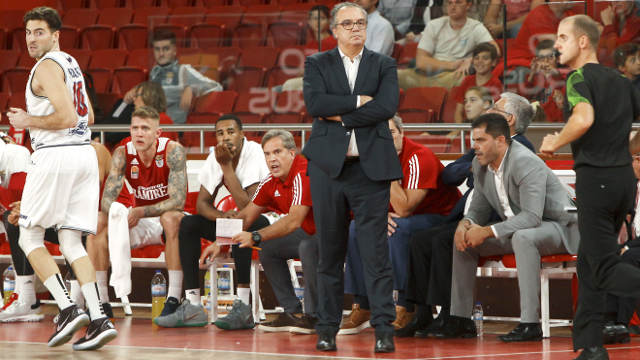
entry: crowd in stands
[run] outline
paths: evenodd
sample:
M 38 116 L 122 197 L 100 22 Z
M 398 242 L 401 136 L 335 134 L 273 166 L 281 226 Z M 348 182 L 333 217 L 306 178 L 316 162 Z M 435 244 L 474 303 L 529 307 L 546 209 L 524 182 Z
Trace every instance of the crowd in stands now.
M 229 315 L 215 322 L 221 329 L 246 329 L 255 326 L 249 308 L 249 267 L 252 246 L 262 245 L 260 259 L 284 313 L 271 322 L 260 324 L 262 330 L 313 333 L 317 300 L 312 276 L 306 277 L 304 304 L 295 297 L 286 265 L 287 258 L 301 258 L 305 274 L 315 273 L 318 263 L 315 231 L 305 159 L 297 152 L 296 136 L 281 130 L 270 130 L 258 143 L 244 136 L 243 123 L 309 123 L 302 98 L 304 57 L 338 46 L 332 33 L 331 12 L 334 1 L 301 2 L 273 0 L 269 3 L 247 0 L 149 0 L 146 7 L 133 7 L 134 1 L 77 0 L 84 8 L 67 7 L 73 1 L 53 0 L 64 15 L 63 48 L 83 64 L 96 108 L 102 111 L 97 124 L 131 124 L 131 134 L 108 134 L 107 143 L 114 151 L 101 208 L 106 226 L 89 244 L 104 251 L 89 251 L 96 268 L 100 299 L 108 304 L 106 272 L 112 263 L 112 284 L 123 301 L 131 293 L 129 249 L 164 242 L 169 278 L 169 295 L 163 313 L 153 322 L 164 327 L 204 326 L 198 269 L 223 250 L 215 243 L 201 249 L 200 238 L 215 239 L 216 218 L 242 218 L 246 223 L 232 251 L 238 274 L 239 297 Z M 555 217 L 554 208 L 538 203 L 534 220 L 526 217 L 516 189 L 491 199 L 484 178 L 502 178 L 501 170 L 486 167 L 509 152 L 509 167 L 523 167 L 508 176 L 525 178 L 524 171 L 535 171 L 542 181 L 518 182 L 518 186 L 537 187 L 537 196 L 559 199 L 556 208 L 573 205 L 556 176 L 534 155 L 535 149 L 524 133 L 532 119 L 562 123 L 567 69 L 557 65 L 553 41 L 560 20 L 572 14 L 584 13 L 584 7 L 573 2 L 448 0 L 434 1 L 352 0 L 367 11 L 367 20 L 344 25 L 366 29 L 366 48 L 398 59 L 398 82 L 401 90 L 399 112 L 388 122 L 403 172 L 403 179 L 392 182 L 389 218 L 389 249 L 397 298 L 395 336 L 475 337 L 475 329 L 469 318 L 477 257 L 514 252 L 518 261 L 522 324 L 501 339 L 506 342 L 541 339 L 537 274 L 540 255 L 577 251 L 570 229 L 573 219 Z M 596 3 L 592 13 L 603 28 L 599 47 L 601 62 L 616 69 L 640 90 L 640 10 L 634 1 Z M 403 110 L 421 110 L 404 102 L 417 88 L 440 88 L 440 101 L 404 122 L 473 122 L 474 141 L 496 142 L 493 150 L 481 143 L 445 168 L 430 149 L 408 137 L 403 130 Z M 216 131 L 206 145 L 218 144 L 208 156 L 199 179 L 201 185 L 195 205 L 196 214 L 183 215 L 186 193 L 185 148 L 200 141 L 184 133 L 160 131 L 162 124 L 216 124 Z M 2 85 L 0 107 L 21 106 L 30 62 L 15 54 L 24 50 L 16 34 L 22 24 L 0 30 Z M 370 318 L 368 301 L 352 222 L 346 265 L 346 292 L 356 295 L 352 311 L 339 332 L 354 335 L 366 327 Z M 138 161 L 160 168 L 165 193 L 150 198 L 138 188 L 128 195 L 123 179 L 134 185 L 142 172 Z M 72 21 L 105 3 L 109 6 L 81 25 Z M 222 187 L 233 201 L 231 208 L 218 207 Z M 128 14 L 128 21 L 108 23 L 106 17 L 108 13 Z M 109 34 L 109 42 L 100 48 L 93 33 Z M 527 232 L 543 217 L 545 234 Z M 628 322 L 629 305 L 620 300 L 621 318 Z M 163 203 L 152 216 L 140 208 Z M 440 319 L 433 319 L 432 305 L 443 306 Z M 476 241 L 473 245 L 459 239 L 467 230 Z M 465 182 L 472 193 L 461 194 L 456 187 Z M 430 104 L 430 92 L 424 92 L 423 103 Z M 534 237 L 534 247 L 520 244 Z M 464 214 L 469 224 L 458 225 Z M 114 245 L 111 237 L 125 241 Z M 138 220 L 153 218 L 153 224 Z M 514 218 L 528 220 L 517 224 Z

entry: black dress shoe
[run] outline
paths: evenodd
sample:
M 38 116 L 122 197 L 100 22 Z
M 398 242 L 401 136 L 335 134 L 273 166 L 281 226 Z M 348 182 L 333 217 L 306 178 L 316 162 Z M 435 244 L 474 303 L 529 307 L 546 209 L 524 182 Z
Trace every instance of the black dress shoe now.
M 438 338 L 442 339 L 455 338 L 473 338 L 477 336 L 476 328 L 474 323 L 471 319 L 454 316 L 449 316 L 446 322 L 441 329 L 433 332 L 432 336 Z
M 585 348 L 579 356 L 574 360 L 609 360 L 607 350 L 603 347 L 591 347 L 589 348 Z
M 499 339 L 505 342 L 537 341 L 542 341 L 542 330 L 540 324 L 537 323 L 533 324 L 528 324 L 520 323 L 517 327 L 507 334 L 499 336 Z
M 607 322 L 603 328 L 603 343 L 605 344 L 626 343 L 630 342 L 630 337 L 629 332 L 626 326 L 621 324 L 616 324 L 611 322 Z
M 320 351 L 335 351 L 337 350 L 335 338 L 335 335 L 318 334 L 318 338 L 316 346 L 316 349 Z
M 393 338 L 393 334 L 388 334 L 376 335 L 376 341 L 374 349 L 374 353 L 390 353 L 395 351 L 394 341 Z

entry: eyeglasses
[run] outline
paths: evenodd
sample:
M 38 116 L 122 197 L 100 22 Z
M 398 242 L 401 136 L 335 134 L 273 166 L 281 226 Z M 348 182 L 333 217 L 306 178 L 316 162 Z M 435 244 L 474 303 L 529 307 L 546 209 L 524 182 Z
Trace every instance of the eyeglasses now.
M 367 23 L 365 19 L 361 19 L 356 21 L 355 22 L 351 20 L 345 20 L 337 25 L 342 25 L 342 27 L 346 30 L 352 30 L 355 25 L 356 27 L 356 24 L 359 29 L 365 29 L 367 25 Z

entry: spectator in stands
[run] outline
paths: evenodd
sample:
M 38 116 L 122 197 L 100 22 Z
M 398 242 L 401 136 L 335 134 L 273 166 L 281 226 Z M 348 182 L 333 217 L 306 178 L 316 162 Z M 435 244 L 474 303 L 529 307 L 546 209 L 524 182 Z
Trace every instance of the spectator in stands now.
M 165 95 L 162 86 L 158 83 L 147 81 L 134 86 L 135 94 L 134 92 L 133 103 L 129 106 L 123 101 L 118 102 L 114 107 L 113 116 L 110 123 L 125 124 L 130 124 L 131 120 L 131 115 L 135 109 L 144 106 L 151 107 L 159 113 L 159 125 L 169 125 L 174 124 L 172 120 L 167 114 L 167 104 Z M 129 133 L 106 133 L 106 144 L 117 144 L 129 135 Z M 163 131 L 161 135 L 175 141 L 178 141 L 178 134 L 175 132 L 169 132 Z
M 213 241 L 205 251 L 210 259 L 220 254 L 220 247 L 216 242 L 216 218 L 233 218 L 238 211 L 234 210 L 221 211 L 215 207 L 220 203 L 217 197 L 225 188 L 230 195 L 238 210 L 244 209 L 253 197 L 261 180 L 269 174 L 262 149 L 256 142 L 247 140 L 242 130 L 242 124 L 239 118 L 233 115 L 228 114 L 220 117 L 216 123 L 216 134 L 217 144 L 214 152 L 209 155 L 199 175 L 200 188 L 196 202 L 197 215 L 187 215 L 181 220 L 179 234 L 179 254 L 184 273 L 185 300 L 181 306 L 187 308 L 200 304 L 200 292 L 198 262 L 201 252 L 201 237 Z M 237 276 L 239 300 L 233 303 L 233 307 L 228 315 L 217 320 L 214 324 L 223 330 L 254 328 L 254 321 L 249 306 L 250 284 L 250 269 L 252 249 L 243 249 L 233 246 L 232 250 Z M 187 321 L 184 312 L 177 312 L 157 318 L 156 323 L 164 327 L 184 326 Z M 269 225 L 269 220 L 262 214 L 248 229 L 254 231 Z
M 461 84 L 457 87 L 451 90 L 453 100 L 457 103 L 454 118 L 456 123 L 462 123 L 464 119 L 464 101 L 467 90 L 472 87 L 483 87 L 491 93 L 494 99 L 497 99 L 502 91 L 502 84 L 499 78 L 498 74 L 494 74 L 493 70 L 497 64 L 498 56 L 496 49 L 491 43 L 485 42 L 477 45 L 474 49 L 472 55 L 472 65 L 475 73 L 465 77 Z
M 512 142 L 509 127 L 502 114 L 485 114 L 472 122 L 472 134 L 476 156 L 472 163 L 475 187 L 468 212 L 458 224 L 454 237 L 454 243 L 450 317 L 440 332 L 436 332 L 434 336 L 442 338 L 476 337 L 476 328 L 470 316 L 473 305 L 473 295 L 476 273 L 479 257 L 515 253 L 520 294 L 521 322 L 515 329 L 499 338 L 504 342 L 525 341 L 538 341 L 542 339 L 542 330 L 539 323 L 540 291 L 539 270 L 541 256 L 562 253 L 576 253 L 578 245 L 577 217 L 564 211 L 565 207 L 574 205 L 568 190 L 539 157 L 517 142 Z M 493 224 L 489 222 L 492 212 L 496 212 L 501 220 Z
M 152 244 L 162 244 L 163 233 L 165 241 L 165 257 L 169 275 L 169 287 L 163 313 L 177 308 L 182 286 L 182 273 L 178 253 L 178 228 L 187 193 L 186 158 L 185 150 L 180 144 L 165 137 L 160 137 L 159 114 L 151 107 L 139 107 L 133 112 L 131 122 L 131 139 L 114 150 L 109 175 L 105 183 L 101 206 L 103 212 L 108 214 L 108 241 L 103 237 L 101 243 L 95 245 L 101 250 L 96 252 L 100 259 L 92 260 L 98 271 L 107 271 L 109 263 L 106 259 L 107 255 L 112 265 L 110 285 L 114 287 L 115 293 L 126 305 L 131 291 L 131 249 Z M 117 200 L 123 188 L 125 178 L 133 191 L 133 203 L 130 208 Z
M 417 0 L 379 0 L 377 8 L 381 15 L 391 23 L 395 32 L 396 38 L 403 38 L 409 31 L 417 2 Z
M 503 19 L 502 15 L 503 9 L 502 4 L 506 5 L 507 21 L 506 28 L 506 38 L 515 38 L 517 35 L 528 13 L 539 5 L 544 4 L 545 0 L 527 0 L 523 1 L 515 0 L 491 0 L 491 1 L 483 20 L 485 25 L 494 38 L 503 37 Z
M 532 59 L 529 73 L 525 82 L 518 85 L 518 93 L 522 94 L 533 101 L 537 101 L 541 106 L 547 122 L 564 122 L 562 114 L 564 101 L 564 92 L 565 76 L 557 66 L 556 58 L 553 47 L 554 41 L 547 39 L 539 42 L 536 48 L 536 56 Z
M 324 5 L 317 5 L 312 7 L 308 15 L 307 26 L 313 36 L 312 38 L 307 38 L 307 41 L 305 45 L 305 56 L 309 56 L 319 51 L 324 51 L 332 49 L 337 46 L 337 41 L 331 32 L 330 27 L 330 11 L 328 7 Z
M 606 7 L 600 13 L 600 19 L 603 25 L 599 47 L 604 48 L 607 53 L 609 53 L 622 44 L 634 42 L 640 42 L 640 18 L 637 13 L 639 7 L 632 1 L 629 0 L 625 1 L 618 1 L 605 3 Z
M 453 240 L 458 221 L 462 218 L 464 210 L 474 187 L 474 178 L 471 169 L 472 161 L 476 155 L 473 147 L 465 154 L 452 163 L 448 164 L 441 174 L 442 181 L 446 184 L 452 186 L 460 186 L 465 180 L 468 189 L 445 220 L 444 224 L 424 231 L 416 232 L 411 238 L 410 243 L 409 275 L 406 292 L 408 301 L 416 306 L 416 313 L 412 321 L 404 328 L 396 331 L 396 336 L 414 336 L 425 337 L 441 330 L 449 315 L 451 282 Z M 503 93 L 500 100 L 487 112 L 501 114 L 509 113 L 515 115 L 509 117 L 512 121 L 508 121 L 511 138 L 535 153 L 534 147 L 524 134 L 534 114 L 533 108 L 526 99 L 521 96 L 510 93 Z M 443 307 L 437 319 L 433 321 L 431 305 L 439 305 Z M 498 214 L 493 214 L 490 218 L 494 221 L 499 221 Z
M 396 114 L 389 122 L 389 126 L 403 171 L 403 179 L 391 182 L 390 209 L 388 216 L 388 244 L 393 274 L 394 290 L 398 292 L 396 311 L 396 318 L 393 324 L 395 329 L 402 328 L 413 318 L 413 304 L 407 304 L 404 290 L 407 279 L 407 263 L 409 256 L 408 242 L 414 232 L 427 229 L 442 223 L 461 196 L 456 187 L 443 184 L 440 174 L 444 167 L 430 149 L 411 140 L 404 135 L 401 118 Z M 345 292 L 355 295 L 352 311 L 349 317 L 343 321 L 338 334 L 356 334 L 369 326 L 370 310 L 364 280 L 362 261 L 356 237 L 357 228 L 352 220 L 350 227 L 345 270 Z
M 337 41 L 330 29 L 330 11 L 328 7 L 324 5 L 315 5 L 309 12 L 307 27 L 311 30 L 313 38 L 307 40 L 304 51 L 304 57 L 309 56 L 321 51 L 331 50 L 337 46 Z M 304 68 L 300 68 L 299 77 L 297 77 L 286 80 L 282 87 L 282 91 L 287 91 L 302 90 L 303 82 Z
M 458 104 L 456 111 L 456 122 L 460 123 L 464 121 L 470 122 L 483 113 L 493 105 L 494 101 L 492 95 L 486 88 L 479 86 L 475 86 L 468 88 L 464 94 L 463 104 Z M 460 120 L 458 120 L 458 116 L 461 116 Z
M 640 45 L 633 43 L 629 43 L 619 46 L 614 53 L 614 62 L 617 69 L 624 75 L 631 80 L 634 85 L 640 90 Z
M 391 56 L 394 45 L 394 32 L 393 27 L 389 21 L 383 17 L 377 9 L 378 0 L 350 0 L 353 2 L 363 7 L 368 13 L 366 24 L 366 36 L 365 45 L 369 50 L 380 53 L 384 55 Z
M 514 71 L 507 73 L 504 80 L 505 84 L 515 84 L 525 82 L 529 69 L 530 64 L 535 55 L 535 50 L 538 43 L 546 39 L 555 40 L 555 36 L 560 20 L 566 17 L 580 12 L 582 5 L 578 5 L 562 0 L 549 0 L 549 3 L 535 8 L 527 15 L 518 34 L 513 43 L 508 50 L 507 67 Z
M 149 79 L 162 85 L 166 97 L 167 107 L 167 113 L 174 123 L 181 124 L 186 122 L 188 112 L 194 99 L 211 91 L 221 91 L 222 87 L 219 83 L 204 76 L 190 65 L 186 64 L 180 64 L 177 59 L 176 35 L 172 32 L 159 30 L 154 32 L 152 42 L 153 49 L 156 65 L 151 69 Z M 128 104 L 134 104 L 137 86 L 126 92 L 123 101 Z
M 416 58 L 416 69 L 398 70 L 399 86 L 404 89 L 425 86 L 439 86 L 451 88 L 460 84 L 464 76 L 468 74 L 472 59 L 471 55 L 473 50 L 479 43 L 488 42 L 498 49 L 497 45 L 488 31 L 481 22 L 467 17 L 467 13 L 472 4 L 472 0 L 446 0 L 448 16 L 444 16 L 429 22 L 423 32 L 418 46 Z
M 241 248 L 261 247 L 260 261 L 280 306 L 285 310 L 273 320 L 259 325 L 260 329 L 270 332 L 290 331 L 294 333 L 311 334 L 315 333 L 316 313 L 318 299 L 316 281 L 318 258 L 318 241 L 313 217 L 311 197 L 307 172 L 307 161 L 302 155 L 298 155 L 294 139 L 290 132 L 282 130 L 270 130 L 263 136 L 262 143 L 265 158 L 271 174 L 263 179 L 252 200 L 235 217 L 243 220 L 243 228 L 247 229 L 262 213 L 270 209 L 285 215 L 269 226 L 252 232 L 244 231 L 233 237 L 233 241 L 238 243 Z M 287 260 L 301 258 L 304 277 L 304 315 L 302 305 L 296 296 L 291 280 Z M 200 257 L 200 263 L 210 255 L 206 250 Z

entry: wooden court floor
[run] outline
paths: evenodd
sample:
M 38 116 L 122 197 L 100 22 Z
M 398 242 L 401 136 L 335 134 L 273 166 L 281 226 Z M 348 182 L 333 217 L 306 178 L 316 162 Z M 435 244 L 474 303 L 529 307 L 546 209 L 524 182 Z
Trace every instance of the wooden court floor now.
M 551 360 L 572 359 L 577 356 L 572 350 L 569 328 L 554 328 L 551 338 L 540 342 L 513 344 L 506 344 L 497 339 L 497 334 L 504 333 L 511 329 L 515 324 L 493 323 L 488 322 L 485 326 L 487 332 L 482 339 L 446 340 L 408 338 L 396 339 L 396 352 L 392 354 L 377 355 L 373 353 L 374 334 L 371 328 L 358 335 L 337 336 L 338 351 L 333 353 L 320 353 L 315 350 L 316 335 L 296 335 L 285 333 L 266 333 L 260 330 L 222 331 L 213 326 L 201 328 L 175 329 L 156 329 L 146 317 L 119 317 L 115 319 L 115 325 L 119 332 L 118 338 L 98 351 L 86 352 L 73 352 L 70 343 L 57 348 L 47 348 L 46 343 L 53 330 L 52 316 L 48 314 L 41 323 L 14 323 L 0 324 L 0 359 L 177 359 L 182 360 L 221 359 L 225 360 L 248 359 L 266 360 L 285 359 L 366 359 L 374 358 L 395 359 L 478 359 L 516 360 L 535 359 Z M 622 360 L 640 359 L 640 338 L 633 338 L 629 344 L 609 346 L 610 359 Z M 79 338 L 78 333 L 72 342 Z

